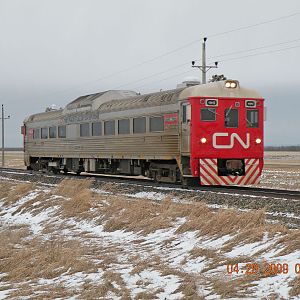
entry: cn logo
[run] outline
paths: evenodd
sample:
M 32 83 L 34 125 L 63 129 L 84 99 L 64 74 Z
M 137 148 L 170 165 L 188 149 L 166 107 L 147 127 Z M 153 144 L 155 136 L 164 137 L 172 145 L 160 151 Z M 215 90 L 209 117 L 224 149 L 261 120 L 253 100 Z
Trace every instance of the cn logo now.
M 246 142 L 243 141 L 240 136 L 236 133 L 232 133 L 230 136 L 230 143 L 226 145 L 222 144 L 218 144 L 217 138 L 220 137 L 226 137 L 230 135 L 227 133 L 216 133 L 214 134 L 213 135 L 213 147 L 217 149 L 232 149 L 234 146 L 235 140 L 237 140 L 243 148 L 248 149 L 250 146 L 250 135 L 248 132 L 246 135 Z

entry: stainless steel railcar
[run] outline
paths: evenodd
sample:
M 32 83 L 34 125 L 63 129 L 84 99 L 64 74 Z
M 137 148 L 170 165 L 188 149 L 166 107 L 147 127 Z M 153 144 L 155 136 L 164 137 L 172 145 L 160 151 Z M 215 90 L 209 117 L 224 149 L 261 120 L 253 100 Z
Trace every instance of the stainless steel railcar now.
M 144 175 L 159 181 L 167 182 L 186 181 L 193 178 L 199 178 L 199 174 L 193 174 L 191 166 L 191 128 L 192 118 L 191 99 L 202 97 L 240 99 L 261 98 L 257 92 L 243 88 L 238 85 L 234 89 L 226 87 L 226 82 L 217 82 L 209 84 L 193 86 L 144 95 L 140 95 L 131 91 L 108 91 L 80 97 L 67 105 L 64 109 L 50 111 L 32 115 L 25 119 L 23 128 L 25 164 L 28 169 L 39 170 L 43 169 L 55 172 L 61 171 L 106 173 L 113 174 Z

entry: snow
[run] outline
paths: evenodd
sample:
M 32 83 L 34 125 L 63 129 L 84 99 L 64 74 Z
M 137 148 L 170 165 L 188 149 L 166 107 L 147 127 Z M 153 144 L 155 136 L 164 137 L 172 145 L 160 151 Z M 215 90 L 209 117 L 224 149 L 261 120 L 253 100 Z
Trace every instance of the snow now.
M 33 201 L 30 207 L 25 210 L 18 210 L 21 206 L 34 199 L 41 193 L 42 189 L 36 189 L 9 206 L 5 206 L 0 198 L 0 224 L 4 226 L 14 224 L 26 224 L 30 226 L 33 236 L 39 235 L 45 239 L 49 238 L 46 234 L 42 234 L 45 226 L 51 225 L 55 232 L 65 239 L 77 239 L 84 244 L 105 247 L 113 247 L 117 249 L 114 258 L 114 262 L 110 264 L 108 270 L 119 273 L 124 281 L 127 289 L 129 289 L 132 299 L 142 292 L 150 293 L 162 288 L 155 296 L 159 299 L 184 299 L 185 295 L 177 291 L 183 280 L 177 273 L 163 276 L 161 270 L 149 265 L 145 264 L 145 268 L 133 274 L 133 270 L 137 265 L 133 264 L 129 259 L 136 255 L 143 261 L 150 260 L 155 257 L 159 258 L 163 269 L 164 265 L 173 270 L 178 270 L 192 276 L 202 276 L 198 287 L 199 295 L 203 295 L 207 299 L 217 299 L 221 297 L 214 292 L 210 279 L 216 276 L 226 276 L 226 258 L 237 259 L 242 256 L 247 256 L 253 262 L 267 261 L 277 263 L 288 263 L 290 267 L 290 274 L 279 274 L 275 276 L 261 278 L 253 283 L 249 289 L 253 293 L 249 299 L 260 299 L 274 292 L 284 299 L 289 299 L 290 282 L 296 275 L 291 269 L 300 258 L 300 249 L 284 256 L 278 256 L 283 246 L 278 244 L 278 240 L 282 237 L 279 233 L 270 237 L 266 231 L 261 241 L 237 244 L 228 252 L 222 254 L 222 248 L 236 237 L 237 232 L 218 237 L 202 235 L 197 231 L 188 231 L 181 233 L 177 233 L 177 229 L 188 221 L 188 218 L 178 218 L 171 227 L 157 230 L 148 234 L 122 230 L 116 230 L 111 232 L 105 231 L 105 223 L 86 218 L 65 218 L 57 213 L 61 207 L 57 205 L 45 209 L 37 210 L 44 204 L 40 201 Z M 72 274 L 66 272 L 60 276 L 52 279 L 39 278 L 37 282 L 31 283 L 41 287 L 51 285 L 62 284 L 66 287 L 80 291 L 83 283 L 87 281 L 98 284 L 103 282 L 104 269 L 99 269 L 91 273 L 85 272 L 79 272 Z M 191 257 L 191 251 L 198 248 L 203 249 L 224 257 L 223 265 L 212 266 L 208 271 L 203 270 L 209 268 L 212 260 L 204 256 Z M 140 192 L 128 195 L 133 198 L 142 198 L 162 201 L 167 195 L 162 192 Z M 5 286 L 0 286 L 0 299 L 8 298 L 13 289 L 2 290 Z M 43 193 L 49 193 L 49 200 L 62 197 L 50 194 L 51 188 L 43 189 Z M 110 292 L 105 296 L 112 299 L 120 299 L 114 293 Z M 106 190 L 96 189 L 97 193 L 108 194 Z M 116 282 L 112 282 L 113 286 L 120 288 Z M 0 284 L 2 278 L 5 274 L 1 273 L 0 278 Z M 109 201 L 104 200 L 106 205 L 110 205 Z M 211 205 L 210 207 L 219 208 L 219 206 Z M 231 276 L 246 276 L 240 274 Z M 137 245 L 135 241 L 140 241 Z M 98 257 L 98 262 L 102 260 Z

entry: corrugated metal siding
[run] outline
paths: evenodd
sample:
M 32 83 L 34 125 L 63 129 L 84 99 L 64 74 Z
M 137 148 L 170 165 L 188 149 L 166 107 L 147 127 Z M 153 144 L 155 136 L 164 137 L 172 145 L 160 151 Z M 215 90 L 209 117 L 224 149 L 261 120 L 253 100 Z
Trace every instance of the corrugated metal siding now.
M 125 158 L 166 159 L 175 158 L 179 153 L 179 139 L 178 134 L 168 134 L 168 135 L 122 136 L 102 137 L 98 138 L 94 137 L 84 138 L 71 140 L 67 139 L 59 139 L 35 141 L 27 142 L 25 146 L 26 153 L 33 157 L 63 157 L 100 158 Z

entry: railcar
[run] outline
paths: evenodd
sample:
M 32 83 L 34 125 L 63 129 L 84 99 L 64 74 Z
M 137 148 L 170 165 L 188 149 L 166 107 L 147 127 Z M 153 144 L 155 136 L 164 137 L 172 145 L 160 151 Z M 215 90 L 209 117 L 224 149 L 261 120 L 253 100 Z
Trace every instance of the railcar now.
M 130 91 L 108 91 L 79 97 L 62 108 L 32 115 L 25 119 L 22 128 L 24 143 L 24 160 L 28 169 L 58 172 L 85 172 L 132 175 L 142 175 L 160 182 L 175 182 L 180 181 L 185 185 L 192 181 L 202 185 L 235 185 L 258 184 L 263 166 L 263 140 L 264 100 L 258 92 L 242 87 L 238 80 L 226 80 L 202 85 L 195 85 L 143 95 Z

